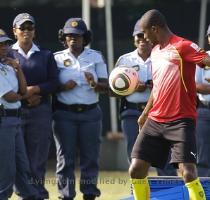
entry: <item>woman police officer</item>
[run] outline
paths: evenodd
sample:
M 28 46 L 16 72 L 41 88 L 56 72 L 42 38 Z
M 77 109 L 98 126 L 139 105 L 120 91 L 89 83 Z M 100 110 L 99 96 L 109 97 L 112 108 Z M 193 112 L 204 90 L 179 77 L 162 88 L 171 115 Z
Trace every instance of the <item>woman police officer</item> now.
M 59 37 L 61 41 L 67 49 L 54 53 L 60 73 L 59 78 L 61 83 L 60 90 L 57 94 L 57 99 L 55 103 L 54 124 L 54 135 L 57 151 L 57 170 L 58 186 L 61 199 L 72 200 L 75 196 L 75 177 L 74 173 L 77 150 L 79 150 L 81 176 L 80 179 L 80 189 L 85 200 L 93 200 L 101 194 L 97 186 L 97 180 L 99 168 L 98 163 L 100 143 L 100 137 L 102 129 L 102 115 L 101 110 L 98 104 L 99 98 L 99 92 L 104 92 L 108 91 L 107 71 L 107 67 L 101 54 L 93 49 L 85 48 L 91 40 L 91 33 L 87 29 L 85 22 L 80 18 L 71 18 L 66 21 L 64 28 L 59 33 Z
M 20 117 L 21 111 L 20 109 L 21 105 L 20 99 L 21 101 L 26 93 L 26 81 L 23 73 L 20 66 L 16 60 L 7 57 L 8 47 L 9 49 L 9 43 L 11 40 L 1 28 L 0 31 L 0 96 L 0 164 L 0 200 L 7 200 L 12 194 L 13 185 L 17 183 L 16 188 L 18 191 L 18 195 L 22 196 L 24 200 L 29 200 L 35 199 L 36 191 L 32 184 L 30 184 L 30 171 L 28 159 L 26 154 L 26 150 L 22 133 L 21 126 L 21 121 Z M 24 187 L 19 187 L 18 183 L 20 180 Z
M 56 63 L 52 52 L 48 50 L 39 48 L 34 42 L 35 32 L 35 20 L 29 13 L 20 13 L 15 18 L 13 22 L 13 32 L 17 41 L 16 43 L 12 45 L 9 55 L 14 58 L 18 59 L 21 66 L 27 82 L 27 94 L 26 98 L 22 103 L 22 125 L 27 152 L 33 177 L 33 182 L 36 186 L 39 193 L 38 197 L 40 200 L 50 198 L 48 192 L 44 186 L 46 168 L 50 144 L 52 137 L 52 116 L 50 96 L 56 89 L 58 85 L 58 72 Z

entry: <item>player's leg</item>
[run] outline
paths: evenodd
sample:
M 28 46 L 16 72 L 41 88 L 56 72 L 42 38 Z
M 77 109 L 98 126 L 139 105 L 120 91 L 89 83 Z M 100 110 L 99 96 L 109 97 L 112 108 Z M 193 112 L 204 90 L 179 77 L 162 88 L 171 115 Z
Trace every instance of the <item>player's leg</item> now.
M 167 135 L 166 137 L 172 141 L 172 163 L 177 164 L 179 168 L 187 188 L 188 188 L 190 200 L 205 200 L 205 194 L 201 184 L 200 183 L 198 177 L 197 179 L 196 160 L 196 149 L 195 128 L 195 124 L 194 120 L 190 119 L 181 119 L 168 123 L 167 124 Z
M 205 193 L 197 175 L 196 165 L 192 163 L 180 163 L 179 166 L 179 168 L 182 174 L 183 180 L 184 178 L 185 186 L 187 187 L 189 194 L 190 200 L 206 200 Z
M 150 196 L 150 189 L 147 177 L 148 172 L 150 165 L 150 163 L 140 159 L 133 158 L 129 169 L 129 173 L 131 178 L 131 182 L 133 187 L 133 193 L 135 200 L 149 200 Z
M 131 158 L 132 156 L 132 161 L 129 169 L 129 173 L 131 177 L 131 180 L 133 184 L 133 192 L 135 200 L 150 200 L 150 191 L 149 184 L 147 178 L 148 171 L 150 166 L 158 167 L 162 168 L 164 167 L 168 157 L 169 148 L 169 144 L 166 140 L 161 137 L 161 133 L 163 132 L 162 125 L 152 120 L 148 119 L 144 125 L 137 138 L 132 151 Z

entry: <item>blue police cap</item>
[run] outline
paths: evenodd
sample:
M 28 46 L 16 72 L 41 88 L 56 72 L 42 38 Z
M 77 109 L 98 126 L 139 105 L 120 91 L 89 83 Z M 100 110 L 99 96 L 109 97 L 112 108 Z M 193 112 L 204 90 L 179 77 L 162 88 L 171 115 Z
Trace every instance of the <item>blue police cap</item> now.
M 71 18 L 67 20 L 64 26 L 63 31 L 64 34 L 70 34 L 70 33 L 82 35 L 86 33 L 88 31 L 87 28 L 86 24 L 85 23 L 81 18 Z
M 209 24 L 206 35 L 208 35 L 206 36 L 210 35 L 210 26 Z
M 1 29 L 0 30 L 0 43 L 8 41 L 12 41 L 12 39 L 8 37 L 5 31 Z
M 34 20 L 33 16 L 29 15 L 31 14 L 25 13 L 22 13 L 18 14 L 15 18 L 13 22 L 13 27 L 16 27 L 14 26 L 20 27 L 24 22 L 28 21 L 34 24 L 35 24 L 35 20 Z
M 136 23 L 134 27 L 133 36 L 140 34 L 144 34 L 143 33 L 140 29 L 140 18 Z

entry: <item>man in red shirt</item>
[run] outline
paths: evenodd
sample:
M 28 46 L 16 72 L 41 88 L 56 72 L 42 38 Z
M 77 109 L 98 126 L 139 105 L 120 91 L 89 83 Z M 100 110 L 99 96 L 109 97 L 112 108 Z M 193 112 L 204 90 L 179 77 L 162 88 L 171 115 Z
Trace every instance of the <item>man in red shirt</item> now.
M 197 176 L 196 165 L 196 152 L 195 131 L 196 109 L 196 97 L 195 74 L 196 64 L 202 67 L 206 65 L 210 66 L 210 58 L 206 52 L 200 48 L 194 43 L 186 39 L 179 37 L 172 33 L 168 27 L 164 16 L 157 10 L 152 9 L 145 13 L 139 21 L 139 28 L 144 34 L 145 39 L 151 42 L 154 46 L 151 54 L 152 68 L 153 89 L 149 100 L 146 107 L 138 120 L 140 127 L 143 126 L 137 138 L 131 155 L 132 161 L 129 171 L 134 190 L 134 196 L 135 200 L 148 200 L 150 195 L 150 190 L 147 178 L 148 171 L 150 166 L 163 168 L 167 160 L 169 151 L 171 150 L 171 162 L 174 166 L 179 168 L 186 186 L 189 192 L 190 200 L 206 200 L 204 191 Z

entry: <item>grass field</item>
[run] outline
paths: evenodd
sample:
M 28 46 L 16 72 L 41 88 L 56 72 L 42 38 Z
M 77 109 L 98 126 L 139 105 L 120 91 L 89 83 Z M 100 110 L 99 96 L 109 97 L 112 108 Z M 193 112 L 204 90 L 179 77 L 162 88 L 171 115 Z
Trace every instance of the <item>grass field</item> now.
M 126 171 L 100 171 L 100 173 L 98 181 L 98 186 L 101 191 L 101 196 L 96 200 L 118 200 L 130 194 L 130 186 L 128 172 Z M 45 183 L 50 195 L 50 200 L 58 200 L 58 196 L 56 183 L 55 176 L 55 171 L 54 166 L 50 166 L 47 171 L 46 181 Z M 77 176 L 76 183 L 77 183 L 76 187 L 77 195 L 75 199 L 76 200 L 82 200 L 82 194 L 80 193 L 78 184 L 79 182 L 79 173 L 80 172 L 76 171 L 76 178 Z M 13 195 L 11 199 L 14 200 L 18 200 L 17 196 Z M 151 171 L 150 175 L 156 175 L 156 173 L 152 172 Z

